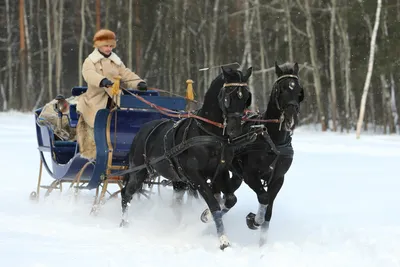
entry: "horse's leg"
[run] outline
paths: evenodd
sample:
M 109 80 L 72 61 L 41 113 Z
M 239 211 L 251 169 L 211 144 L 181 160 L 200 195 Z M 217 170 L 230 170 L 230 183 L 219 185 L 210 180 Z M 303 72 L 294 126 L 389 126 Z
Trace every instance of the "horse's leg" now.
M 121 199 L 122 213 L 122 219 L 120 225 L 120 227 L 129 225 L 128 224 L 128 207 L 130 204 L 131 199 L 132 201 L 132 196 L 140 190 L 142 189 L 143 184 L 146 179 L 148 175 L 148 173 L 146 169 L 142 169 L 136 173 L 133 173 L 129 174 L 129 176 L 128 180 L 123 188 L 122 187 L 121 193 L 122 201 Z
M 264 188 L 261 180 L 256 173 L 250 173 L 248 176 L 246 172 L 245 183 L 256 193 L 259 204 L 259 209 L 258 207 L 257 215 L 251 212 L 247 215 L 246 220 L 247 225 L 250 229 L 255 230 L 259 228 L 263 224 L 265 220 L 265 216 L 269 202 L 269 196 L 268 192 Z
M 222 213 L 218 202 L 214 195 L 212 190 L 206 182 L 204 178 L 199 173 L 195 171 L 191 171 L 188 176 L 191 180 L 193 182 L 198 185 L 198 190 L 200 194 L 206 202 L 214 220 L 216 228 L 220 243 L 220 249 L 224 249 L 230 245 L 227 236 L 225 235 L 225 231 L 222 219 Z
M 173 187 L 173 194 L 172 207 L 178 222 L 180 222 L 182 218 L 182 205 L 185 192 L 187 186 L 186 183 L 180 182 L 174 182 L 172 183 Z
M 282 186 L 284 182 L 284 176 L 274 178 L 268 188 L 267 193 L 268 191 L 268 203 L 264 219 L 266 220 L 261 224 L 260 247 L 266 243 L 267 237 L 267 233 L 272 215 L 272 213 L 274 201 Z
M 234 173 L 231 179 L 231 183 L 233 192 L 237 191 L 241 185 L 243 180 L 242 179 L 241 177 L 235 174 Z
M 220 205 L 221 211 L 222 216 L 226 214 L 237 202 L 237 198 L 234 193 L 236 187 L 231 184 L 231 179 L 229 175 L 229 170 L 225 170 L 220 172 L 222 173 L 214 183 L 213 182 L 212 188 L 214 196 Z M 212 219 L 212 215 L 209 209 L 205 209 L 201 216 L 201 221 L 208 224 Z M 222 199 L 221 195 L 221 191 L 224 195 Z

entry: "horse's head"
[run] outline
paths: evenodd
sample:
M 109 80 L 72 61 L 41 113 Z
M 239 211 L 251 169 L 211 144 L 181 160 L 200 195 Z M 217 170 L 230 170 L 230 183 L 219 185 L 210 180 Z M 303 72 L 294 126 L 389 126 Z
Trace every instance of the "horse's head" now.
M 304 91 L 300 83 L 298 75 L 299 68 L 297 63 L 291 64 L 286 63 L 280 66 L 275 62 L 275 71 L 278 78 L 275 82 L 271 93 L 270 102 L 275 105 L 276 109 L 280 112 L 280 122 L 283 126 L 285 131 L 291 131 L 295 128 L 298 123 L 298 117 L 300 109 L 300 104 L 304 98 Z
M 219 106 L 222 111 L 225 126 L 225 130 L 229 137 L 234 138 L 241 134 L 241 123 L 242 119 L 245 109 L 251 105 L 251 101 L 252 97 L 247 84 L 248 80 L 252 73 L 252 67 L 248 68 L 244 75 L 240 70 L 230 68 L 222 67 L 222 71 L 224 83 L 220 91 L 218 96 L 218 100 Z

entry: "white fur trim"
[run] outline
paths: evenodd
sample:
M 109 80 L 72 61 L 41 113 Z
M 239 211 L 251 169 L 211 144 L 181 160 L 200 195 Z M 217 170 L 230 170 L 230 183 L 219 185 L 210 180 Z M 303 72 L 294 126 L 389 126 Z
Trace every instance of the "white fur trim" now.
M 94 49 L 94 51 L 88 56 L 90 59 L 94 64 L 98 62 L 102 59 L 105 58 L 98 50 L 99 49 Z M 121 59 L 114 53 L 112 52 L 109 58 L 112 61 L 117 65 L 121 65 L 122 63 Z

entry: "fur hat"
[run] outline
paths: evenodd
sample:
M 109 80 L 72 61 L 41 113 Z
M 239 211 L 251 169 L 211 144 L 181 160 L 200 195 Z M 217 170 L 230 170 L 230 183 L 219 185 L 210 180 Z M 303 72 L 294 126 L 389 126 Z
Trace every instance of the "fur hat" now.
M 98 31 L 97 31 L 94 36 L 93 39 L 93 46 L 96 48 L 106 45 L 111 45 L 114 49 L 116 46 L 116 37 L 115 33 L 107 29 L 102 29 Z

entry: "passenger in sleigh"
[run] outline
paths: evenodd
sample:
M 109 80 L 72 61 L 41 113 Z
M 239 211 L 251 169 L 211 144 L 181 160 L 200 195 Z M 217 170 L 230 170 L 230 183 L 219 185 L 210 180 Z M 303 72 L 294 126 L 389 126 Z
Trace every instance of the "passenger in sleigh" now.
M 72 96 L 66 99 L 62 95 L 58 95 L 55 99 L 52 100 L 43 107 L 41 112 L 37 119 L 37 123 L 41 125 L 45 125 L 51 128 L 57 140 L 68 141 L 76 141 L 76 129 L 70 126 L 69 111 L 70 105 L 76 105 L 78 101 L 80 96 Z
M 96 114 L 100 109 L 108 108 L 112 105 L 119 105 L 120 94 L 116 97 L 116 103 L 113 103 L 111 96 L 112 87 L 115 77 L 121 77 L 121 83 L 125 83 L 128 88 L 136 88 L 140 90 L 147 90 L 147 85 L 145 81 L 141 79 L 138 75 L 125 66 L 121 59 L 112 51 L 116 46 L 116 36 L 114 32 L 106 29 L 102 29 L 95 33 L 93 40 L 94 51 L 85 59 L 82 69 L 82 75 L 88 86 L 87 92 L 81 95 L 80 99 L 77 106 L 77 111 L 81 114 L 77 126 L 77 139 L 81 156 L 91 160 L 96 158 L 96 149 L 94 139 L 94 122 Z

